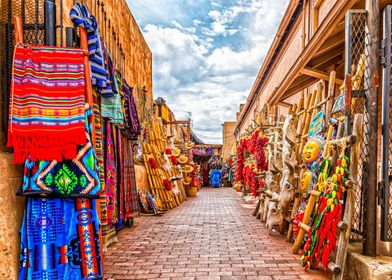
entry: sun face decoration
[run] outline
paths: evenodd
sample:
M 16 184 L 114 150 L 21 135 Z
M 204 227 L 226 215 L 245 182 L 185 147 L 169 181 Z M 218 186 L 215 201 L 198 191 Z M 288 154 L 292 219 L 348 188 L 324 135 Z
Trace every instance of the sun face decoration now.
M 313 172 L 309 171 L 307 171 L 302 174 L 302 175 L 299 182 L 299 186 L 298 191 L 302 194 L 307 192 L 311 183 L 312 178 L 313 174 Z
M 309 140 L 305 145 L 303 151 L 303 158 L 306 163 L 311 163 L 318 159 L 319 156 L 321 151 L 321 146 L 319 142 L 315 140 Z

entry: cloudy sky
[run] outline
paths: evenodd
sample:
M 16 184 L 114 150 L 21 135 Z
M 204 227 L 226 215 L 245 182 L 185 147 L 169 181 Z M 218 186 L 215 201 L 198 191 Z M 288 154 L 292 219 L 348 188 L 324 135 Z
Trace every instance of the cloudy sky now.
M 127 0 L 153 54 L 153 90 L 154 98 L 163 97 L 174 112 L 177 119 L 187 119 L 190 115 L 193 122 L 193 129 L 198 136 L 207 143 L 222 143 L 222 125 L 224 121 L 234 121 L 240 103 L 244 103 L 250 91 L 262 62 L 269 48 L 289 0 L 138 0 Z

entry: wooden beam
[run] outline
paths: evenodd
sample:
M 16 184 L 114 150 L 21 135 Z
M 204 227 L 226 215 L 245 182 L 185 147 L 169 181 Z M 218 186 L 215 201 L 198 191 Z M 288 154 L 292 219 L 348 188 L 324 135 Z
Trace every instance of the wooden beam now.
M 316 55 L 316 54 L 311 58 L 306 66 L 310 67 L 315 68 L 321 69 L 320 65 L 324 64 L 326 61 L 332 59 L 330 58 L 338 57 L 342 57 L 342 55 L 344 51 L 344 47 L 340 46 L 338 46 L 333 49 L 329 50 L 329 51 L 322 54 Z
M 296 94 L 310 86 L 314 84 L 319 80 L 313 77 L 308 77 L 308 78 L 303 80 L 303 81 L 288 89 L 284 94 L 279 101 L 282 101 Z
M 329 79 L 329 75 L 326 73 L 317 69 L 312 68 L 308 67 L 305 67 L 305 68 L 301 70 L 301 73 L 308 76 L 315 77 L 315 78 L 328 81 Z M 339 79 L 336 78 L 335 82 L 340 85 L 343 84 L 343 80 Z
M 318 51 L 317 50 L 316 56 L 326 53 L 340 46 L 341 49 L 344 49 L 345 36 L 344 35 L 344 30 L 342 30 L 342 31 L 328 38 L 323 44 Z
M 287 102 L 281 101 L 280 101 L 276 104 L 284 107 L 290 108 L 294 105 Z

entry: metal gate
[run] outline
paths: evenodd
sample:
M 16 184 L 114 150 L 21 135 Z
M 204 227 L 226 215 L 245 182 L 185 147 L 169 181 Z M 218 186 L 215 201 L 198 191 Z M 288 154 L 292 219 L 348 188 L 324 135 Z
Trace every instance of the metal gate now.
M 355 114 L 364 114 L 365 125 L 364 130 L 364 138 L 360 146 L 360 156 L 358 160 L 358 173 L 357 178 L 353 178 L 358 184 L 356 189 L 355 198 L 355 209 L 351 231 L 350 240 L 361 242 L 366 232 L 364 225 L 364 211 L 366 203 L 366 198 L 363 194 L 365 189 L 368 174 L 367 169 L 369 159 L 367 149 L 366 138 L 366 112 L 367 108 L 366 93 L 368 86 L 365 78 L 367 70 L 366 44 L 367 36 L 366 30 L 367 12 L 364 10 L 350 10 L 346 13 L 345 22 L 345 69 L 346 85 L 345 89 L 346 99 L 345 126 L 345 135 L 350 135 L 351 131 L 353 118 Z M 362 78 L 358 79 L 358 74 L 361 74 Z M 362 68 L 358 67 L 362 64 Z
M 392 5 L 388 5 L 384 10 L 383 15 L 383 33 L 382 48 L 383 52 L 382 57 L 383 74 L 382 95 L 382 147 L 381 152 L 382 154 L 380 192 L 379 203 L 381 207 L 381 240 L 386 241 L 392 241 L 392 196 L 391 192 L 392 174 L 392 124 L 391 120 L 392 114 L 391 107 L 392 103 L 391 80 L 391 51 L 392 37 L 391 31 L 392 13 L 391 15 Z
M 28 44 L 40 45 L 44 45 L 45 37 L 44 10 L 45 0 L 35 0 L 31 1 L 21 0 L 1 0 L 1 15 L 0 46 L 0 53 L 2 54 L 1 69 L 1 125 L 2 131 L 6 132 L 8 124 L 8 106 L 12 68 L 12 64 L 14 44 L 14 30 L 13 17 L 18 16 L 22 19 L 24 38 L 24 42 Z

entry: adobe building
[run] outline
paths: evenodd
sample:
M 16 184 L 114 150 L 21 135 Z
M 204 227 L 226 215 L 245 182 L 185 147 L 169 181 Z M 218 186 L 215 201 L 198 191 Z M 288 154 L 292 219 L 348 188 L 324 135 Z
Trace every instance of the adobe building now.
M 269 50 L 265 57 L 245 104 L 238 112 L 234 133 L 237 141 L 260 124 L 258 120 L 276 124 L 281 116 L 293 111 L 299 112 L 304 109 L 304 100 L 319 87 L 327 90 L 331 72 L 336 72 L 334 92 L 344 92 L 350 101 L 346 101 L 351 107 L 354 99 L 359 100 L 368 107 L 359 109 L 363 113 L 369 112 L 373 116 L 369 136 L 371 143 L 368 147 L 367 162 L 372 169 L 362 169 L 363 173 L 372 178 L 372 182 L 360 183 L 355 206 L 357 210 L 355 215 L 350 237 L 351 245 L 357 249 L 352 250 L 348 262 L 352 272 L 364 269 L 367 279 L 373 279 L 377 273 L 372 263 L 375 259 L 365 257 L 361 254 L 373 256 L 392 256 L 392 197 L 389 183 L 390 157 L 390 125 L 389 102 L 391 95 L 390 89 L 391 7 L 392 1 L 338 0 L 292 0 L 288 5 Z M 365 76 L 367 83 L 366 92 L 360 95 L 350 89 L 355 87 L 355 76 L 361 62 L 366 68 L 360 74 Z M 331 99 L 326 90 L 322 100 Z M 350 118 L 352 113 L 346 111 L 343 117 Z M 382 159 L 384 159 L 384 170 L 380 168 Z M 391 274 L 380 274 L 383 278 Z M 382 128 L 381 123 L 385 124 Z

